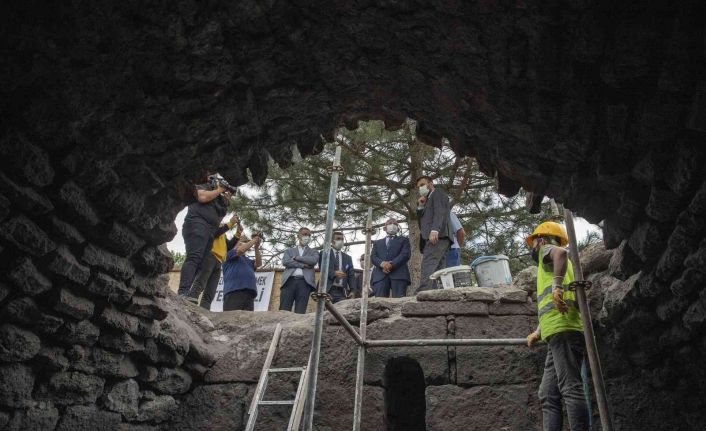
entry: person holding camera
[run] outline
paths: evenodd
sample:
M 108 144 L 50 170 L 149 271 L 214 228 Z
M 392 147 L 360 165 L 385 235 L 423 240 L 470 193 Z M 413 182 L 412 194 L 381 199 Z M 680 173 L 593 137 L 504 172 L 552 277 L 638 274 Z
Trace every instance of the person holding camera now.
M 211 303 L 215 297 L 221 273 L 221 267 L 226 257 L 227 251 L 233 248 L 237 243 L 242 233 L 242 227 L 236 214 L 234 214 L 227 223 L 220 225 L 216 232 L 210 252 L 204 258 L 188 294 L 188 300 L 198 300 L 199 306 L 207 310 L 210 310 Z M 230 239 L 227 238 L 226 233 L 235 226 L 238 226 L 235 235 Z
M 248 311 L 254 311 L 254 300 L 257 296 L 257 284 L 255 270 L 262 265 L 260 249 L 261 239 L 261 234 L 254 234 L 252 239 L 242 236 L 235 247 L 229 251 L 223 264 L 223 292 L 224 296 L 223 311 L 243 310 Z M 246 252 L 252 248 L 254 248 L 255 259 L 254 260 L 246 256 Z
M 186 257 L 181 269 L 178 293 L 181 297 L 188 298 L 188 293 L 205 256 L 207 256 L 222 220 L 226 214 L 231 192 L 230 187 L 219 174 L 209 175 L 207 183 L 196 185 L 194 189 L 194 195 L 195 201 L 189 204 L 182 230 L 186 251 Z

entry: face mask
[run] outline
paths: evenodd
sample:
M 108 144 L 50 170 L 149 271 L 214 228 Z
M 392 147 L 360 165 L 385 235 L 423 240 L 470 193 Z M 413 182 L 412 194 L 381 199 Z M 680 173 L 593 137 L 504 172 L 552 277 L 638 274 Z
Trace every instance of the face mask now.
M 300 239 L 300 244 L 304 246 L 306 246 L 310 241 L 310 236 L 306 235 L 307 236 L 301 236 Z
M 337 250 L 340 250 L 343 246 L 343 240 L 335 240 L 333 243 L 333 248 Z
M 395 235 L 398 233 L 399 229 L 399 227 L 395 224 L 390 224 L 386 226 L 385 229 L 388 235 Z
M 418 188 L 420 196 L 427 196 L 429 192 L 429 190 L 426 185 L 423 185 Z

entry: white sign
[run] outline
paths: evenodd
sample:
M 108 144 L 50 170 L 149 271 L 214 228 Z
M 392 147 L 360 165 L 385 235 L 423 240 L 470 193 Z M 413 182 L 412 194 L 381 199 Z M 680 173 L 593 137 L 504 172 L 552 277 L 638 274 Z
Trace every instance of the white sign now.
M 273 284 L 275 274 L 274 270 L 269 272 L 255 272 L 258 296 L 254 299 L 254 311 L 266 311 L 268 310 Z M 215 312 L 223 312 L 223 276 L 221 271 L 221 274 L 214 299 L 210 306 L 210 311 Z

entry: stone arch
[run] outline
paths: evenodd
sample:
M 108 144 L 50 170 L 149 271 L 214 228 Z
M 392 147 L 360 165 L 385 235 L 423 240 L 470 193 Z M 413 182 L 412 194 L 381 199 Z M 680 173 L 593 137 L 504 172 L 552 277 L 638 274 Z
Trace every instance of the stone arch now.
M 542 2 L 321 2 L 305 7 L 294 1 L 259 3 L 215 1 L 201 4 L 185 0 L 160 4 L 48 4 L 38 1 L 5 2 L 0 33 L 4 65 L 0 102 L 0 308 L 4 351 L 0 359 L 0 418 L 22 423 L 36 413 L 60 423 L 82 415 L 120 422 L 131 414 L 112 411 L 102 401 L 120 382 L 122 390 L 154 391 L 164 407 L 202 380 L 214 358 L 193 330 L 164 300 L 170 257 L 162 245 L 174 235 L 173 215 L 183 206 L 190 184 L 206 168 L 217 169 L 235 184 L 265 179 L 269 156 L 282 164 L 290 164 L 293 144 L 305 155 L 318 151 L 319 136 L 368 118 L 384 119 L 388 127 L 396 127 L 408 116 L 418 121 L 419 139 L 434 145 L 447 136 L 458 154 L 475 156 L 486 174 L 497 177 L 499 192 L 513 195 L 521 186 L 539 196 L 552 196 L 591 221 L 603 220 L 606 245 L 616 249 L 610 271 L 616 282 L 605 294 L 600 339 L 613 370 L 616 411 L 633 411 L 627 393 L 648 393 L 646 413 L 629 426 L 654 429 L 655 423 L 671 426 L 658 412 L 667 410 L 696 424 L 703 420 L 706 375 L 693 364 L 704 360 L 706 245 L 706 190 L 703 143 L 706 133 L 706 70 L 701 3 L 685 1 L 622 5 L 607 1 L 549 4 Z M 71 398 L 38 413 L 38 404 L 68 390 Z

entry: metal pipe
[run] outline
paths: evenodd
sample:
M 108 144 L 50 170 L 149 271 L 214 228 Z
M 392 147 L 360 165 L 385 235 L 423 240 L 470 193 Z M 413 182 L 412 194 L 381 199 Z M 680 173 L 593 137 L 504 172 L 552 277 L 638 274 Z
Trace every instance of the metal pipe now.
M 584 329 L 584 334 L 588 358 L 592 376 L 603 431 L 613 431 L 613 425 L 606 394 L 605 387 L 600 360 L 594 334 L 590 312 L 587 301 L 585 291 L 582 285 L 578 284 L 576 288 L 576 294 Z M 573 215 L 569 209 L 565 209 L 565 221 L 567 232 L 569 238 L 570 252 L 576 281 L 584 281 L 583 274 L 579 254 L 574 224 Z
M 321 344 L 325 301 L 321 297 L 316 304 L 316 310 L 312 343 L 312 348 L 310 354 L 310 366 L 308 372 L 308 380 L 306 401 L 304 430 L 309 431 L 313 431 L 313 421 Z M 318 294 L 323 294 L 326 292 L 328 275 L 329 270 L 330 250 L 336 204 L 336 198 L 340 166 L 341 148 L 339 144 L 336 148 L 333 164 L 331 170 L 331 178 L 327 210 L 325 235 L 322 253 L 320 279 L 318 290 Z
M 512 338 L 510 339 L 414 339 L 392 340 L 369 340 L 365 342 L 367 348 L 380 347 L 419 346 L 505 346 L 522 345 L 526 346 L 527 342 L 526 338 Z
M 360 431 L 362 415 L 363 388 L 364 380 L 366 348 L 365 343 L 367 335 L 367 308 L 368 292 L 370 285 L 370 262 L 371 246 L 372 224 L 372 208 L 368 208 L 367 220 L 365 231 L 366 235 L 365 248 L 365 260 L 362 277 L 360 307 L 360 335 L 362 342 L 358 348 L 356 375 L 355 398 L 353 424 L 353 431 Z
M 360 335 L 356 331 L 354 327 L 344 318 L 332 303 L 326 301 L 325 304 L 326 308 L 343 327 L 351 336 L 358 345 L 362 347 L 363 343 Z

